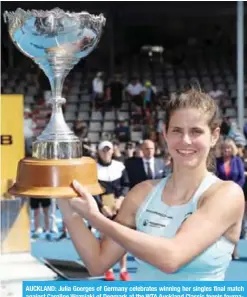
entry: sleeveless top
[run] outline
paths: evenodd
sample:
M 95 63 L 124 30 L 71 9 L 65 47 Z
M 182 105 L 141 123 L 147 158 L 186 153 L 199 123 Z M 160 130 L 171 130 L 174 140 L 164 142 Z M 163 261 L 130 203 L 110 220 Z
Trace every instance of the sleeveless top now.
M 170 206 L 162 201 L 162 194 L 168 180 L 169 176 L 160 181 L 149 194 L 138 210 L 135 218 L 137 230 L 155 236 L 169 238 L 175 237 L 176 233 L 186 218 L 195 212 L 197 208 L 197 202 L 204 192 L 214 183 L 219 179 L 211 173 L 208 173 L 190 200 L 186 204 Z M 163 272 L 157 268 L 141 260 L 137 259 L 137 272 L 133 275 L 132 280 L 163 281 L 200 281 L 213 280 L 217 281 L 224 280 L 226 271 L 232 258 L 231 256 L 235 245 L 223 236 L 222 236 L 198 256 L 175 272 L 170 274 Z

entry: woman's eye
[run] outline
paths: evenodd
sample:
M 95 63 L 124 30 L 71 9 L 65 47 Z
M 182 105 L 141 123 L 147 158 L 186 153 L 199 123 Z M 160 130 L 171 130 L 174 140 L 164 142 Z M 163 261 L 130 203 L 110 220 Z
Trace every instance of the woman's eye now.
M 202 131 L 197 129 L 193 130 L 192 129 L 192 134 L 197 135 L 202 134 Z

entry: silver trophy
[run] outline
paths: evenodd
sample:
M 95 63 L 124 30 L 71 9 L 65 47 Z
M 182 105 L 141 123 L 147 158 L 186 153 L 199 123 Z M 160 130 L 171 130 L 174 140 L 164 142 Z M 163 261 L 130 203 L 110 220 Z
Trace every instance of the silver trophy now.
M 62 111 L 62 106 L 66 101 L 62 96 L 62 89 L 65 78 L 71 69 L 79 62 L 81 58 L 85 58 L 96 46 L 99 41 L 106 20 L 102 14 L 98 16 L 92 15 L 87 12 L 73 13 L 64 11 L 58 8 L 49 11 L 37 10 L 25 11 L 19 8 L 14 12 L 4 12 L 4 20 L 8 23 L 9 33 L 11 38 L 14 43 L 21 52 L 32 59 L 44 71 L 50 82 L 52 94 L 49 102 L 52 106 L 52 114 L 49 122 L 44 130 L 33 144 L 32 159 L 24 159 L 19 162 L 16 183 L 9 191 L 14 195 L 25 196 L 44 197 L 48 194 L 49 197 L 69 197 L 75 194 L 71 188 L 72 179 L 78 179 L 87 186 L 92 193 L 99 192 L 100 188 L 97 182 L 96 166 L 91 158 L 82 158 L 82 148 L 80 140 L 75 136 L 66 123 Z M 87 176 L 91 171 L 91 179 Z M 62 189 L 66 193 L 62 194 Z

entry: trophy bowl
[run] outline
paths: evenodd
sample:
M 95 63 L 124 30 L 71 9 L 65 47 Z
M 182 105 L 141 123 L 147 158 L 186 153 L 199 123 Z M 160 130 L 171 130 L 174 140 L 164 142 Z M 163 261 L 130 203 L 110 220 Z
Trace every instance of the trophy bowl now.
M 51 97 L 48 102 L 52 107 L 52 114 L 49 122 L 39 137 L 33 142 L 32 153 L 32 158 L 25 158 L 19 161 L 16 182 L 9 190 L 10 195 L 29 197 L 50 198 L 69 198 L 77 195 L 72 186 L 72 181 L 76 179 L 93 194 L 101 194 L 103 190 L 98 183 L 96 162 L 90 158 L 82 156 L 82 143 L 73 133 L 65 122 L 61 106 L 67 101 L 62 96 L 62 91 L 64 80 L 68 73 L 81 59 L 86 57 L 98 44 L 106 20 L 102 14 L 97 16 L 84 12 L 77 13 L 69 12 L 56 8 L 49 11 L 37 10 L 31 10 L 25 11 L 19 7 L 15 12 L 4 12 L 4 19 L 7 24 L 10 37 L 15 45 L 22 53 L 30 58 L 42 69 L 49 80 L 51 87 Z

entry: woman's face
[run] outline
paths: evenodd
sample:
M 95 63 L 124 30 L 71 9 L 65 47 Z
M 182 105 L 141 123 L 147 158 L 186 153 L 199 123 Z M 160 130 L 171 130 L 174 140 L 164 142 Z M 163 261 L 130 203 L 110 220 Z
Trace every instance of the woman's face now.
M 232 157 L 233 155 L 233 149 L 230 143 L 223 143 L 222 146 L 222 153 L 223 157 L 227 158 L 228 157 Z
M 189 168 L 194 168 L 200 166 L 202 162 L 206 164 L 207 157 L 210 149 L 212 147 L 216 144 L 219 136 L 219 128 L 216 128 L 212 134 L 207 122 L 207 116 L 203 114 L 200 110 L 193 108 L 184 108 L 176 111 L 172 114 L 167 132 L 164 133 L 167 142 L 168 150 L 173 160 L 175 165 L 177 165 Z

